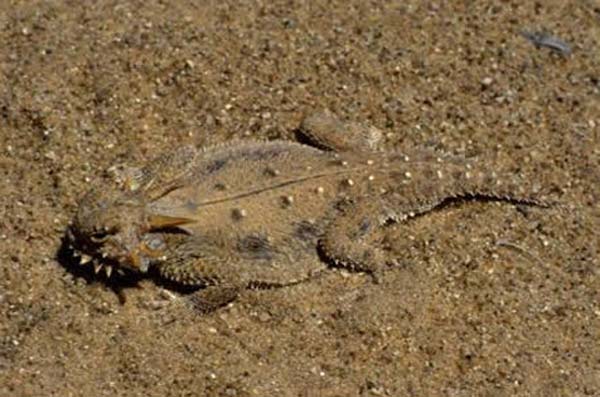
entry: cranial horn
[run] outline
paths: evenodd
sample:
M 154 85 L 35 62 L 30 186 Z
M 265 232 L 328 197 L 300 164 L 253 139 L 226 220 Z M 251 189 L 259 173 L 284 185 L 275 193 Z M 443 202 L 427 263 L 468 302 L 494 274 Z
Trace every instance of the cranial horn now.
M 163 215 L 150 215 L 149 220 L 150 226 L 153 228 L 161 228 L 177 226 L 194 222 L 194 220 L 189 218 L 182 217 L 178 217 Z

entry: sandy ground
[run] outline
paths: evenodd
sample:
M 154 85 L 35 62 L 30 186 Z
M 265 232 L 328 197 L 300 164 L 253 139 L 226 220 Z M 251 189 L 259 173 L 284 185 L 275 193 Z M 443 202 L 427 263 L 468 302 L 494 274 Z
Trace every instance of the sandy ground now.
M 599 275 L 600 185 L 600 3 L 592 1 L 493 2 L 261 1 L 239 3 L 235 1 L 2 1 L 0 10 L 0 396 L 523 396 L 600 396 L 600 279 Z M 522 173 L 529 189 L 541 189 L 570 207 L 568 211 L 517 208 L 511 204 L 473 203 L 452 206 L 388 230 L 386 241 L 404 265 L 387 273 L 379 286 L 363 275 L 332 270 L 320 278 L 289 288 L 248 292 L 232 305 L 202 317 L 188 309 L 179 293 L 152 279 L 106 281 L 88 268 L 72 268 L 58 253 L 67 224 L 89 182 L 115 163 L 136 163 L 184 142 L 202 145 L 238 139 L 290 139 L 304 112 L 326 107 L 349 119 L 369 123 L 386 132 L 386 148 L 427 147 L 482 160 L 486 168 Z M 518 33 L 522 30 L 545 30 L 571 44 L 573 51 L 568 57 L 534 46 Z

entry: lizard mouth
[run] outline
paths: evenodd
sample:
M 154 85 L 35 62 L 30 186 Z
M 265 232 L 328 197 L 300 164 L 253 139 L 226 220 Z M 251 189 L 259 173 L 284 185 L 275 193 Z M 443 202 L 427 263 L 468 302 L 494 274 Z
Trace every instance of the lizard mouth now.
M 80 250 L 71 244 L 68 248 L 72 251 L 72 255 L 75 260 L 77 260 L 79 265 L 83 266 L 92 265 L 96 274 L 100 273 L 103 268 L 107 277 L 110 278 L 113 273 L 113 269 L 116 269 L 119 274 L 124 274 L 123 268 L 120 265 L 116 260 L 105 257 L 101 254 L 99 259 L 98 255 L 91 255 L 84 251 Z
M 166 259 L 165 252 L 166 246 L 162 238 L 156 234 L 145 235 L 141 240 L 128 244 L 123 244 L 120 240 L 119 235 L 112 235 L 108 236 L 102 241 L 89 241 L 89 239 L 78 239 L 71 229 L 67 234 L 68 242 L 68 247 L 77 263 L 82 266 L 92 265 L 95 273 L 99 274 L 102 270 L 109 279 L 115 270 L 118 274 L 124 275 L 126 271 L 130 271 L 146 273 L 152 263 Z

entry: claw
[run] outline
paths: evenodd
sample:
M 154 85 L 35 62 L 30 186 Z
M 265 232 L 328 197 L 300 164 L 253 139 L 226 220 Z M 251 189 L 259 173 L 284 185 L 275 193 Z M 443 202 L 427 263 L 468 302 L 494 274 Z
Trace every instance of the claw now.
M 84 254 L 81 254 L 80 263 L 82 265 L 84 265 L 88 263 L 92 260 L 92 257 L 88 255 Z
M 107 278 L 110 278 L 112 273 L 112 266 L 108 265 L 105 268 L 104 267 L 105 271 Z
M 94 263 L 94 270 L 96 274 L 98 274 L 102 267 L 102 264 L 98 263 Z

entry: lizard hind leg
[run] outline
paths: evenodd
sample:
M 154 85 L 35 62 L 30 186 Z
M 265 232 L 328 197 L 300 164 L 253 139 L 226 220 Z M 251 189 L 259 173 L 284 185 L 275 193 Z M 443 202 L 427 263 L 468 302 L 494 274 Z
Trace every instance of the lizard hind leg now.
M 321 149 L 339 152 L 369 152 L 378 150 L 378 146 L 383 136 L 382 132 L 376 128 L 371 126 L 367 126 L 357 123 L 343 121 L 329 111 L 311 113 L 305 117 L 296 132 L 299 140 Z
M 377 247 L 377 230 L 391 222 L 401 222 L 432 210 L 444 201 L 444 197 L 434 197 L 427 201 L 409 200 L 402 195 L 397 195 L 384 199 L 364 198 L 344 209 L 333 221 L 329 226 L 324 236 L 319 242 L 319 247 L 322 252 L 334 265 L 343 267 L 353 271 L 362 271 L 368 273 L 378 280 L 378 274 L 389 266 L 396 266 L 396 260 L 385 253 L 382 249 Z
M 381 200 L 361 200 L 360 202 L 352 204 L 334 219 L 319 242 L 319 248 L 323 255 L 335 266 L 343 267 L 352 271 L 366 272 L 376 278 L 377 273 L 391 262 L 382 249 L 376 247 L 377 230 L 387 222 L 396 219 L 396 214 L 387 208 Z

